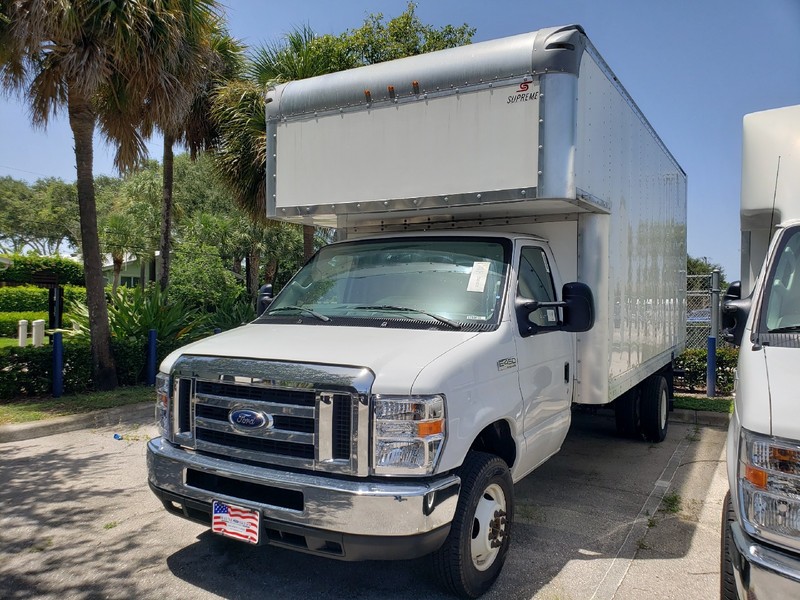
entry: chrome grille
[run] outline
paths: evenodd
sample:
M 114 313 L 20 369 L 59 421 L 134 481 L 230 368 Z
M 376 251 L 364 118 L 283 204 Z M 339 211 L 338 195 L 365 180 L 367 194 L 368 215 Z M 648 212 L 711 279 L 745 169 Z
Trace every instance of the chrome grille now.
M 361 475 L 367 473 L 369 417 L 368 399 L 373 377 L 367 369 L 236 359 L 223 359 L 207 357 L 181 357 L 173 369 L 175 443 L 201 451 L 264 464 Z M 247 429 L 234 426 L 229 419 L 230 412 L 242 409 L 252 410 L 269 416 L 271 426 Z

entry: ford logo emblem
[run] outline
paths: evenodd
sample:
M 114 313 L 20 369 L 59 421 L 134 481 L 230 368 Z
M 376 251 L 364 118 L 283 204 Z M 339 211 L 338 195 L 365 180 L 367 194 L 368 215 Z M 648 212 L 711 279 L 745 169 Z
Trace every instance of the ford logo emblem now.
M 237 409 L 230 412 L 228 418 L 229 422 L 236 428 L 248 430 L 263 428 L 271 428 L 273 424 L 273 417 L 258 411 L 247 409 Z

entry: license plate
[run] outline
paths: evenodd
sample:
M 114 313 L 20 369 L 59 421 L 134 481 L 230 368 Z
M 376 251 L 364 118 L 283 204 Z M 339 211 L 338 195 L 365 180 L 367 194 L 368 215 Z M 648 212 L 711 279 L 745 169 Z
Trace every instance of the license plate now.
M 257 511 L 215 500 L 212 505 L 212 532 L 253 544 L 259 544 L 260 524 L 260 513 Z

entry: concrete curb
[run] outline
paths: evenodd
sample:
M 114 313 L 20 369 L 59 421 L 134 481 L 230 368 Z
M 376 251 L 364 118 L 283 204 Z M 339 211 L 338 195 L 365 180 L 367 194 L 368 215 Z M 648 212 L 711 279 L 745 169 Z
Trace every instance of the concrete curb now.
M 669 413 L 669 419 L 676 422 L 688 423 L 696 425 L 709 426 L 727 428 L 731 417 L 730 413 L 723 413 L 683 409 L 675 409 Z
M 25 423 L 5 425 L 0 426 L 0 443 L 15 442 L 83 429 L 105 427 L 117 425 L 138 425 L 154 423 L 154 402 L 144 402 L 120 407 L 61 417 Z

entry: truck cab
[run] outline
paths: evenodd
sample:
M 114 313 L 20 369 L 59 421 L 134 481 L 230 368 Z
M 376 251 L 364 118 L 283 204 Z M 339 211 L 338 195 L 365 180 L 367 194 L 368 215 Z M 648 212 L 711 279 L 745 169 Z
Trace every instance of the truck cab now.
M 800 162 L 800 106 L 755 113 L 745 117 L 745 144 L 742 193 L 742 269 L 744 288 L 733 289 L 722 311 L 728 339 L 740 346 L 735 393 L 735 405 L 729 428 L 727 443 L 727 471 L 730 491 L 725 498 L 722 517 L 721 570 L 721 597 L 725 600 L 740 598 L 800 598 L 800 405 L 798 401 L 797 369 L 800 364 L 800 221 L 797 217 Z M 748 272 L 758 276 L 748 280 Z

